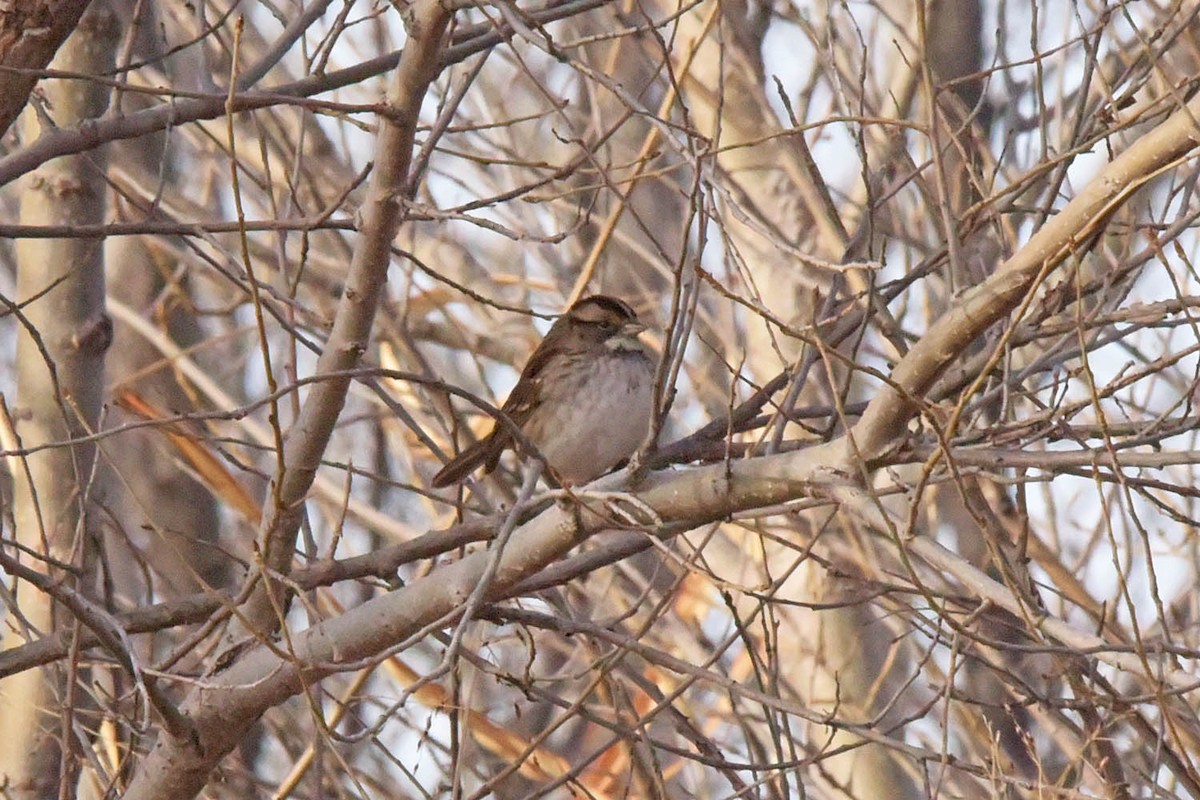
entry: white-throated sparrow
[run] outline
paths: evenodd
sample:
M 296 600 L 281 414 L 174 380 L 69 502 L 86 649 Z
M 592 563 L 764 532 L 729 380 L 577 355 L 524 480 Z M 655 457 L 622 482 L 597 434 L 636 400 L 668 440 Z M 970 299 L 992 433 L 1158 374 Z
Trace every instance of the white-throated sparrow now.
M 645 329 L 627 303 L 609 296 L 596 295 L 578 301 L 552 326 L 525 366 L 517 383 L 501 409 L 545 459 L 553 478 L 563 485 L 579 485 L 595 479 L 632 455 L 646 436 L 653 413 L 652 403 L 654 364 L 636 337 Z M 503 450 L 514 446 L 514 440 L 505 424 L 493 420 L 491 432 L 446 464 L 432 479 L 432 486 L 440 488 L 459 481 L 481 464 L 490 473 L 496 466 Z

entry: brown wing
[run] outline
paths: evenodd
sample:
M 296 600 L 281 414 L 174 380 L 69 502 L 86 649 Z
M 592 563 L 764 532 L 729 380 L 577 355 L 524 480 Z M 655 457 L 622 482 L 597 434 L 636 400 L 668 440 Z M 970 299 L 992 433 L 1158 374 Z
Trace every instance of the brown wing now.
M 522 428 L 540 402 L 542 373 L 547 363 L 560 351 L 561 333 L 556 336 L 557 322 L 526 364 L 516 385 L 500 409 L 518 428 Z M 445 465 L 432 479 L 431 487 L 441 488 L 460 481 L 476 468 L 483 464 L 485 473 L 491 473 L 496 467 L 502 452 L 513 445 L 513 438 L 507 425 L 497 419 L 488 434 Z
M 446 463 L 443 467 L 431 480 L 431 486 L 436 489 L 451 485 L 460 481 L 481 464 L 490 461 L 493 469 L 501 448 L 495 446 L 493 434 L 489 435 L 471 445 L 452 460 Z

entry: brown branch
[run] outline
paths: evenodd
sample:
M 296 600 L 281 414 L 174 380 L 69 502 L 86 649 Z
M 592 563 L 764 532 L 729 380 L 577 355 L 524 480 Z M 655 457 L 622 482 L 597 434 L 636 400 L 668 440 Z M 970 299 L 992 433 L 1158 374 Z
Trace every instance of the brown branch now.
M 9 68 L 40 70 L 48 65 L 60 47 L 77 25 L 92 0 L 22 0 L 18 2 L 0 4 L 0 69 Z M 0 92 L 0 136 L 8 130 L 23 108 L 38 79 L 35 75 L 10 75 L 3 79 L 4 90 Z
M 412 540 L 379 548 L 368 554 L 344 559 L 331 559 L 296 568 L 290 579 L 299 590 L 306 591 L 344 581 L 371 578 L 392 581 L 401 567 L 419 560 L 437 557 L 472 543 L 489 539 L 500 522 L 494 518 L 480 518 L 443 530 L 431 531 Z M 116 625 L 127 635 L 153 632 L 204 621 L 215 612 L 233 601 L 232 593 L 212 590 L 113 615 Z M 0 679 L 66 657 L 70 643 L 70 633 L 56 633 L 0 652 Z M 96 635 L 85 631 L 80 634 L 80 646 L 86 648 L 105 643 Z M 0 550 L 0 564 L 4 557 Z
M 1066 207 L 1037 231 L 1025 246 L 980 284 L 964 293 L 892 370 L 891 379 L 869 405 L 861 421 L 853 429 L 853 441 L 867 462 L 898 444 L 915 412 L 914 401 L 924 396 L 941 374 L 964 353 L 965 349 L 990 326 L 1014 312 L 1043 278 L 1097 234 L 1112 213 L 1159 172 L 1200 145 L 1200 95 L 1196 96 L 1107 165 Z M 990 371 L 983 369 L 980 380 Z M 1002 344 L 994 352 L 1003 352 Z
M 429 86 L 438 73 L 450 14 L 438 0 L 420 0 L 407 13 L 408 39 L 388 93 L 387 112 L 381 118 L 374 172 L 361 210 L 362 226 L 333 326 L 315 371 L 318 375 L 336 374 L 357 366 L 367 348 L 375 313 L 382 295 L 391 255 L 391 244 L 403 218 L 403 203 L 413 190 L 408 177 L 421 106 Z M 156 745 L 136 771 L 125 798 L 191 798 L 204 787 L 215 764 L 236 745 L 245 731 L 272 702 L 243 705 L 227 703 L 201 684 L 183 705 L 194 726 L 195 736 L 187 740 L 162 732 Z M 290 570 L 294 538 L 301 522 L 304 502 L 342 408 L 350 382 L 349 376 L 330 378 L 313 386 L 284 444 L 282 475 L 276 475 L 271 508 L 265 508 L 259 543 L 267 569 L 285 574 Z M 257 592 L 244 607 L 246 625 L 271 631 L 278 622 L 276 607 L 267 592 Z M 236 663 L 228 672 L 240 672 Z
M 136 138 L 190 122 L 217 119 L 226 113 L 227 95 L 213 94 L 110 118 L 96 120 L 84 126 L 47 131 L 30 144 L 0 160 L 0 186 L 7 184 L 53 158 L 89 150 L 107 142 Z M 315 75 L 268 89 L 265 93 L 241 91 L 234 96 L 232 106 L 235 111 L 254 110 L 291 102 L 295 99 L 333 91 L 357 84 L 395 68 L 402 58 L 402 52 L 392 52 L 344 69 Z M 451 47 L 445 49 L 439 61 L 443 68 L 504 42 L 509 34 L 504 25 L 496 26 L 488 24 L 469 27 L 457 32 Z M 528 15 L 542 23 L 563 19 L 603 6 L 606 0 L 574 0 L 570 2 L 552 2 Z M 248 69 L 247 74 L 257 75 L 263 72 L 261 62 Z M 270 58 L 277 58 L 276 48 L 272 48 Z

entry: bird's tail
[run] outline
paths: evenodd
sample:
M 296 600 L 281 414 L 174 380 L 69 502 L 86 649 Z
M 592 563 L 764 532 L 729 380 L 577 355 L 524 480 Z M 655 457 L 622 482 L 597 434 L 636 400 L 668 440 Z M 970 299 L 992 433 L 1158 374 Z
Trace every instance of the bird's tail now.
M 493 433 L 474 443 L 449 462 L 433 477 L 430 485 L 434 488 L 442 488 L 459 482 L 481 465 L 485 465 L 487 473 L 493 470 L 497 462 L 502 446 Z

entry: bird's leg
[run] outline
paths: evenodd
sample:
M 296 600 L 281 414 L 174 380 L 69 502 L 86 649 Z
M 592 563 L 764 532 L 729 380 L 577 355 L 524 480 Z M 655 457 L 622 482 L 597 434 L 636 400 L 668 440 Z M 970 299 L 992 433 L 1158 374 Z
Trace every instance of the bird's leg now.
M 562 506 L 570 505 L 574 511 L 577 523 L 581 522 L 579 515 L 581 505 L 586 507 L 589 501 L 601 504 L 613 518 L 615 522 L 632 527 L 659 526 L 664 522 L 653 508 L 632 493 L 620 491 L 574 489 L 569 486 L 563 488 L 549 491 L 542 497 L 553 498 Z

